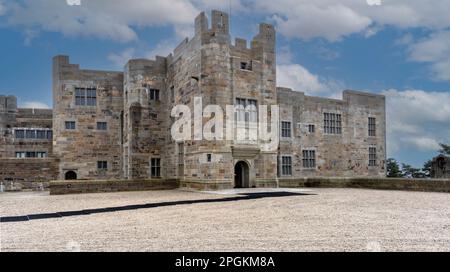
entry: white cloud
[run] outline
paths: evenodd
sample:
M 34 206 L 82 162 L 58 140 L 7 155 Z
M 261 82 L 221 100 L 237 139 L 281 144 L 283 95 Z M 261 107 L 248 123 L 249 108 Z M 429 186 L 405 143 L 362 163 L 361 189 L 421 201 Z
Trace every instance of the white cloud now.
M 49 108 L 51 107 L 44 103 L 36 101 L 27 101 L 29 102 L 25 102 L 19 106 L 22 108 L 26 108 L 39 109 L 51 109 Z
M 411 44 L 409 48 L 410 54 L 410 60 L 421 62 L 430 63 L 432 75 L 434 79 L 439 80 L 446 81 L 450 80 L 450 31 L 440 31 L 432 34 L 428 37 L 417 42 Z
M 360 32 L 368 28 L 372 23 L 371 19 L 357 13 L 349 7 L 339 4 L 335 5 L 321 6 L 310 4 L 301 3 L 297 6 L 294 2 L 289 4 L 294 4 L 285 10 L 281 10 L 279 5 L 277 9 L 284 12 L 284 16 L 276 14 L 272 17 L 276 22 L 280 33 L 287 37 L 295 38 L 310 39 L 319 37 L 323 37 L 330 41 L 338 41 L 343 37 L 351 34 Z M 275 8 L 272 4 L 268 4 L 271 8 Z M 279 2 L 273 2 L 275 6 Z M 282 3 L 288 1 L 281 1 Z
M 135 56 L 135 51 L 137 51 L 133 48 L 128 48 L 126 49 L 120 53 L 112 53 L 108 55 L 108 60 L 110 60 L 116 67 L 123 68 L 126 63 Z
M 156 56 L 161 56 L 165 57 L 172 53 L 173 49 L 176 47 L 177 43 L 171 39 L 163 40 L 156 44 L 156 46 L 150 49 L 144 46 L 144 48 L 127 48 L 122 51 L 118 53 L 110 53 L 107 58 L 118 68 L 123 68 L 126 63 L 131 59 L 138 58 L 155 59 Z
M 172 53 L 175 48 L 178 44 L 173 40 L 164 40 L 160 42 L 157 45 L 147 53 L 144 56 L 150 59 L 154 59 L 156 55 L 157 56 L 161 56 L 165 57 Z
M 4 2 L 0 1 L 0 16 L 4 15 L 6 12 L 6 8 L 3 3 Z
M 389 156 L 394 156 L 398 151 L 410 149 L 424 151 L 437 151 L 439 147 L 438 143 L 448 141 L 448 135 L 450 127 L 450 103 L 446 102 L 450 100 L 450 92 L 427 92 L 420 90 L 407 90 L 403 91 L 389 90 L 382 92 L 387 98 L 387 108 L 388 150 Z
M 73 6 L 67 5 L 66 1 L 56 0 L 43 0 L 38 1 L 26 0 L 22 2 L 8 2 L 8 7 L 10 11 L 8 15 L 8 22 L 13 25 L 22 26 L 26 28 L 35 28 L 47 31 L 60 32 L 68 36 L 92 36 L 126 42 L 138 39 L 133 27 L 172 25 L 177 29 L 184 28 L 193 24 L 193 20 L 199 11 L 191 2 L 179 0 L 154 0 L 150 1 L 130 0 L 126 1 L 118 0 L 97 0 L 83 1 L 80 6 Z
M 318 96 L 322 96 L 334 98 L 341 98 L 341 93 L 344 88 L 342 83 L 336 80 L 328 79 L 323 78 L 318 75 L 314 74 L 309 71 L 304 67 L 299 64 L 281 64 L 277 66 L 277 86 L 282 87 L 286 87 L 291 88 L 296 91 L 304 92 L 309 95 Z
M 274 18 L 278 25 L 280 32 L 287 36 L 305 39 L 320 37 L 335 41 L 353 33 L 364 33 L 369 36 L 374 34 L 380 27 L 388 25 L 402 29 L 421 27 L 432 30 L 441 30 L 450 27 L 450 6 L 447 0 L 385 0 L 378 6 L 370 6 L 363 0 L 359 1 L 351 0 L 280 0 L 276 1 L 268 0 L 255 0 L 251 2 L 258 12 L 274 14 Z

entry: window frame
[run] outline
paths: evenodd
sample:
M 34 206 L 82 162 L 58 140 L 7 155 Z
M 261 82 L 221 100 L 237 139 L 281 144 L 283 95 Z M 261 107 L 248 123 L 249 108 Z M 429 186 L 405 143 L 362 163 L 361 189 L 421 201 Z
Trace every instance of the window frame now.
M 97 161 L 97 170 L 100 171 L 107 171 L 108 169 L 108 161 Z
M 71 130 L 76 130 L 77 124 L 76 126 L 76 121 L 65 121 L 64 125 L 64 129 L 66 130 L 73 131 Z M 67 125 L 70 124 L 70 126 Z M 72 125 L 73 123 L 73 127 Z
M 293 156 L 291 155 L 281 155 L 280 160 L 280 174 L 282 177 L 286 177 L 293 176 Z
M 14 135 L 15 139 L 25 139 L 25 130 L 23 129 L 15 129 L 14 131 Z M 19 133 L 22 136 L 18 137 Z
M 150 161 L 150 174 L 151 178 L 160 178 L 162 177 L 161 170 L 162 170 L 161 163 L 161 158 L 151 158 Z
M 369 167 L 377 167 L 378 165 L 378 156 L 377 151 L 378 153 L 377 147 L 369 147 Z
M 341 135 L 343 134 L 342 123 L 342 114 L 338 113 L 324 112 L 323 115 L 324 119 L 323 120 L 323 131 L 325 135 Z
M 377 135 L 377 131 L 376 118 L 374 117 L 368 117 L 368 136 L 371 137 L 376 137 Z
M 281 138 L 288 139 L 292 138 L 292 122 L 290 121 L 281 121 Z M 289 125 L 288 128 L 287 128 L 283 126 L 287 124 Z M 287 132 L 286 134 L 284 133 Z M 289 136 L 284 136 L 287 135 Z
M 100 131 L 108 131 L 108 122 L 104 121 L 98 121 L 96 125 L 97 130 Z
M 95 87 L 75 87 L 74 95 L 75 99 L 75 106 L 80 107 L 96 107 L 97 105 L 97 88 Z
M 302 152 L 302 168 L 305 169 L 311 170 L 315 170 L 317 166 L 316 157 L 316 150 L 314 149 L 303 149 Z
M 149 100 L 152 101 L 160 101 L 160 90 L 155 88 L 149 88 Z

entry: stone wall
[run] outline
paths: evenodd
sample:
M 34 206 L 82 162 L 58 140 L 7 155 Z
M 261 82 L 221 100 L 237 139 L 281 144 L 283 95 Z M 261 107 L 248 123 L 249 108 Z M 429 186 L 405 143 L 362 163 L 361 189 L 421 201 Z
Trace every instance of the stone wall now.
M 96 180 L 82 181 L 79 180 L 75 181 L 54 181 L 50 182 L 50 194 L 53 195 L 76 194 L 87 193 L 108 193 L 113 192 L 136 191 L 167 190 L 175 189 L 179 187 L 179 182 L 176 180 L 132 180 L 134 181 L 126 180 Z
M 12 158 L 6 159 L 0 159 L 0 180 L 6 187 L 6 191 L 36 190 L 48 189 L 49 181 L 57 178 L 57 172 L 55 160 L 51 158 L 43 159 L 20 159 Z
M 330 99 L 307 96 L 303 93 L 276 87 L 276 34 L 274 26 L 267 24 L 260 24 L 258 33 L 248 42 L 238 37 L 233 43 L 231 39 L 228 13 L 212 10 L 210 23 L 205 13 L 201 13 L 195 20 L 195 35 L 190 39 L 183 40 L 168 57 L 156 56 L 155 60 L 141 59 L 130 60 L 122 71 L 100 71 L 81 69 L 79 65 L 70 63 L 69 56 L 56 56 L 53 60 L 53 110 L 17 109 L 16 97 L 0 96 L 0 158 L 14 158 L 18 151 L 46 152 L 50 158 L 55 158 L 57 179 L 63 180 L 69 174 L 74 174 L 77 179 L 138 180 L 152 178 L 151 159 L 160 159 L 160 178 L 164 180 L 179 179 L 185 188 L 232 188 L 239 183 L 246 187 L 277 187 L 282 156 L 292 156 L 292 177 L 336 176 L 347 177 L 357 176 L 380 177 L 385 175 L 386 145 L 386 131 L 385 100 L 383 96 L 345 90 L 342 99 Z M 225 118 L 235 119 L 235 111 L 226 116 L 226 108 L 244 100 L 249 104 L 256 104 L 258 108 L 269 106 L 269 123 L 272 116 L 270 106 L 279 104 L 281 108 L 281 121 L 291 121 L 291 137 L 282 139 L 281 143 L 272 150 L 265 150 L 263 141 L 228 139 L 199 140 L 193 131 L 196 126 L 204 127 L 220 114 L 215 110 L 209 115 L 200 114 L 202 121 L 190 123 L 194 139 L 176 143 L 171 136 L 171 128 L 177 118 L 171 116 L 171 111 L 175 105 L 184 105 L 189 107 L 193 116 L 196 105 L 201 111 L 210 105 L 219 105 Z M 53 129 L 53 139 L 14 139 L 14 128 L 20 127 Z M 333 113 L 342 115 L 342 133 L 334 135 L 324 133 L 324 113 Z M 80 88 L 96 89 L 96 105 L 76 105 L 76 91 Z M 259 119 L 247 112 L 245 124 L 236 124 L 231 129 L 225 121 L 223 138 L 229 130 L 234 138 L 240 133 L 237 128 L 252 126 L 248 119 Z M 303 168 L 303 150 L 314 150 L 316 154 L 316 166 L 312 169 Z M 376 119 L 376 136 L 368 136 L 368 117 Z M 369 148 L 376 148 L 377 156 L 375 165 L 369 167 Z M 97 129 L 97 122 L 107 123 L 107 130 Z M 66 129 L 65 122 L 75 122 L 75 129 Z M 309 133 L 306 129 L 308 125 L 315 125 L 315 133 Z M 107 169 L 100 169 L 97 162 L 107 162 Z M 151 96 L 155 90 L 159 90 L 159 98 L 153 100 Z M 202 105 L 196 101 L 196 97 L 202 98 Z M 236 181 L 239 176 L 243 177 L 241 182 Z
M 52 133 L 52 110 L 48 109 L 27 109 L 17 108 L 17 99 L 13 96 L 0 96 L 0 180 L 5 186 L 8 191 L 39 189 L 46 188 L 49 180 L 55 179 L 57 171 L 55 165 L 56 161 L 53 156 Z M 25 137 L 27 131 L 33 131 L 35 136 L 37 130 L 44 134 L 45 137 Z M 34 157 L 15 158 L 20 154 L 32 153 L 36 155 L 36 152 L 40 153 L 39 158 Z M 16 137 L 16 131 L 21 131 L 24 137 Z
M 386 160 L 386 129 L 385 96 L 351 91 L 344 91 L 342 100 L 307 96 L 301 92 L 295 92 L 289 89 L 278 88 L 278 100 L 280 104 L 281 121 L 291 122 L 291 137 L 281 138 L 279 156 L 291 156 L 293 161 L 292 177 L 336 176 L 341 177 L 364 176 L 384 177 Z M 324 130 L 324 113 L 340 114 L 342 119 L 342 132 L 337 134 L 327 134 Z M 308 168 L 303 168 L 303 150 L 315 150 L 316 167 Z M 372 147 L 376 148 L 377 153 L 376 166 L 369 166 L 369 149 Z M 369 136 L 369 116 L 376 119 L 376 136 Z M 310 133 L 308 125 L 314 126 L 314 131 Z M 281 165 L 281 158 L 278 164 Z
M 418 191 L 431 192 L 443 192 L 450 193 L 450 179 L 400 179 L 378 178 L 360 178 L 356 177 L 352 178 L 342 178 L 332 177 L 328 178 L 324 177 L 310 177 L 308 178 L 282 179 L 278 182 L 281 188 L 356 188 L 367 189 L 390 190 Z
M 123 92 L 123 72 L 118 72 L 83 70 L 78 65 L 70 64 L 68 56 L 56 56 L 53 61 L 53 96 L 54 112 L 53 119 L 54 141 L 54 155 L 60 160 L 58 168 L 58 179 L 64 179 L 66 173 L 72 171 L 76 173 L 78 179 L 121 179 L 123 166 L 122 159 L 122 116 L 124 99 Z M 76 106 L 75 95 L 76 88 L 96 88 L 96 106 Z M 97 169 L 97 161 L 106 161 L 108 170 Z M 107 122 L 107 130 L 97 130 L 97 122 Z M 67 121 L 75 122 L 75 130 L 66 129 L 65 125 Z

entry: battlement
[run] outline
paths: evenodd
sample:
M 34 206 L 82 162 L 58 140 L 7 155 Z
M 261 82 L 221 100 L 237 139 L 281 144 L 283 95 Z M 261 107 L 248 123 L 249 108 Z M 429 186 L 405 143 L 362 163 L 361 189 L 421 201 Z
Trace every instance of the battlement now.
M 208 19 L 205 12 L 200 13 L 195 20 L 195 31 L 196 35 L 209 31 L 222 34 L 229 35 L 230 28 L 229 21 L 229 15 L 224 12 L 216 10 L 211 11 L 211 28 L 209 28 Z
M 16 113 L 17 111 L 17 98 L 14 96 L 8 96 L 0 95 L 0 113 Z

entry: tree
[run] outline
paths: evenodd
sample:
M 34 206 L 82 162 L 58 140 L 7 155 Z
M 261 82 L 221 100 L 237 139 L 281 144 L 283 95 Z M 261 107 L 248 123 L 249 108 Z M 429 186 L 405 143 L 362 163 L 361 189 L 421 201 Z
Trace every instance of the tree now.
M 398 178 L 403 176 L 398 163 L 395 159 L 391 158 L 387 160 L 387 176 L 390 178 Z
M 402 168 L 403 176 L 407 178 L 420 178 L 424 176 L 423 173 L 421 173 L 420 169 L 414 168 L 410 165 L 404 164 L 402 164 Z
M 440 146 L 441 146 L 441 150 L 439 152 L 444 155 L 449 155 L 450 157 L 450 145 L 448 145 L 441 143 Z
M 430 160 L 426 162 L 423 167 L 422 171 L 426 177 L 431 177 L 432 160 Z

